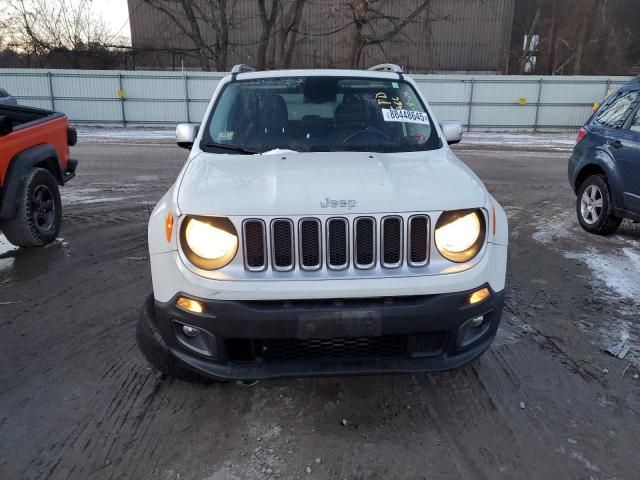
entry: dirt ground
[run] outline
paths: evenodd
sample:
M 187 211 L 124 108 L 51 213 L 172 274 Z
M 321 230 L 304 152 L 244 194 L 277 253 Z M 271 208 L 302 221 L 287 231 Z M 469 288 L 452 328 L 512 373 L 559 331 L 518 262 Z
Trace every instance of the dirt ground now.
M 511 239 L 507 302 L 501 329 L 493 347 L 474 364 L 443 374 L 266 381 L 250 386 L 236 384 L 201 386 L 156 377 L 138 351 L 134 337 L 136 317 L 151 287 L 146 245 L 146 222 L 150 209 L 174 179 L 187 153 L 170 144 L 81 143 L 72 153 L 80 160 L 78 176 L 64 191 L 64 222 L 59 241 L 44 249 L 20 251 L 0 242 L 0 479 L 189 479 L 206 480 L 270 478 L 385 479 L 637 479 L 640 475 L 640 334 L 640 225 L 625 223 L 617 235 L 603 239 L 582 233 L 574 217 L 574 198 L 566 179 L 567 153 L 460 146 L 459 154 L 482 178 L 510 215 Z M 606 347 L 623 340 L 631 347 L 624 360 L 605 353 Z

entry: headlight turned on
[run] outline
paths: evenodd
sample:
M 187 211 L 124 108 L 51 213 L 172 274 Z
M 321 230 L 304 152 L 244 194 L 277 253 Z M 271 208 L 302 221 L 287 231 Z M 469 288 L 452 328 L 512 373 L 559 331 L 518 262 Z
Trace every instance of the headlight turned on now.
M 197 267 L 206 270 L 214 270 L 222 268 L 227 265 L 235 258 L 238 248 L 238 234 L 233 224 L 227 217 L 215 217 L 189 216 L 182 222 L 180 236 L 182 250 L 189 261 Z
M 484 243 L 486 234 L 486 226 L 485 217 L 479 209 L 474 210 L 460 210 L 443 212 L 436 223 L 435 236 L 435 243 L 438 250 L 443 257 L 452 262 L 461 263 L 471 260 L 480 252 Z

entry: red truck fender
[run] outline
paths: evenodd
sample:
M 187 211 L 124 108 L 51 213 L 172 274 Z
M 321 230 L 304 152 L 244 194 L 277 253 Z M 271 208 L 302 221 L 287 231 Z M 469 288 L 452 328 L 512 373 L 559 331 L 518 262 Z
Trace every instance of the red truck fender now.
M 62 172 L 61 170 L 57 152 L 53 146 L 49 144 L 41 144 L 29 148 L 15 155 L 11 161 L 0 196 L 0 220 L 7 220 L 15 216 L 17 206 L 16 199 L 24 177 L 35 167 L 40 167 L 49 171 L 54 177 L 59 185 L 63 185 L 75 175 L 75 168 L 78 161 L 70 160 L 68 172 Z

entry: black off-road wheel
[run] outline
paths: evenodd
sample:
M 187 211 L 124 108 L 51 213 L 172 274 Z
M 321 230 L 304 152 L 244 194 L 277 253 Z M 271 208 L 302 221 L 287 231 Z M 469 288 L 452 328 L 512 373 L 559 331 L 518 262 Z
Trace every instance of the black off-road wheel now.
M 180 380 L 194 383 L 207 384 L 217 383 L 215 381 L 199 374 L 182 364 L 179 360 L 172 355 L 161 336 L 152 322 L 155 315 L 153 296 L 151 296 L 146 300 L 139 317 L 136 330 L 136 340 L 139 348 L 148 362 L 152 365 L 152 367 L 163 375 L 175 378 Z
M 15 218 L 9 220 L 3 223 L 1 228 L 8 241 L 19 247 L 41 247 L 50 243 L 55 240 L 60 230 L 62 214 L 62 206 L 57 182 L 50 172 L 41 168 L 33 168 L 25 178 L 17 194 L 17 209 Z
M 591 175 L 583 182 L 577 192 L 576 211 L 578 219 L 582 227 L 588 232 L 600 235 L 608 235 L 614 232 L 619 226 L 623 219 L 612 214 L 610 190 L 605 177 L 602 175 Z

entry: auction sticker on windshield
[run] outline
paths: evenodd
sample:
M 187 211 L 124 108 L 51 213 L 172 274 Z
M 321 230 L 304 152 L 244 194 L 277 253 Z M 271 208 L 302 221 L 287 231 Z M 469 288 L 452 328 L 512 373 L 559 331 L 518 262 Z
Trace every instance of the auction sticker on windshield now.
M 424 124 L 428 125 L 429 121 L 428 117 L 425 113 L 417 111 L 408 110 L 400 109 L 381 109 L 383 114 L 384 121 L 389 122 L 404 122 Z

